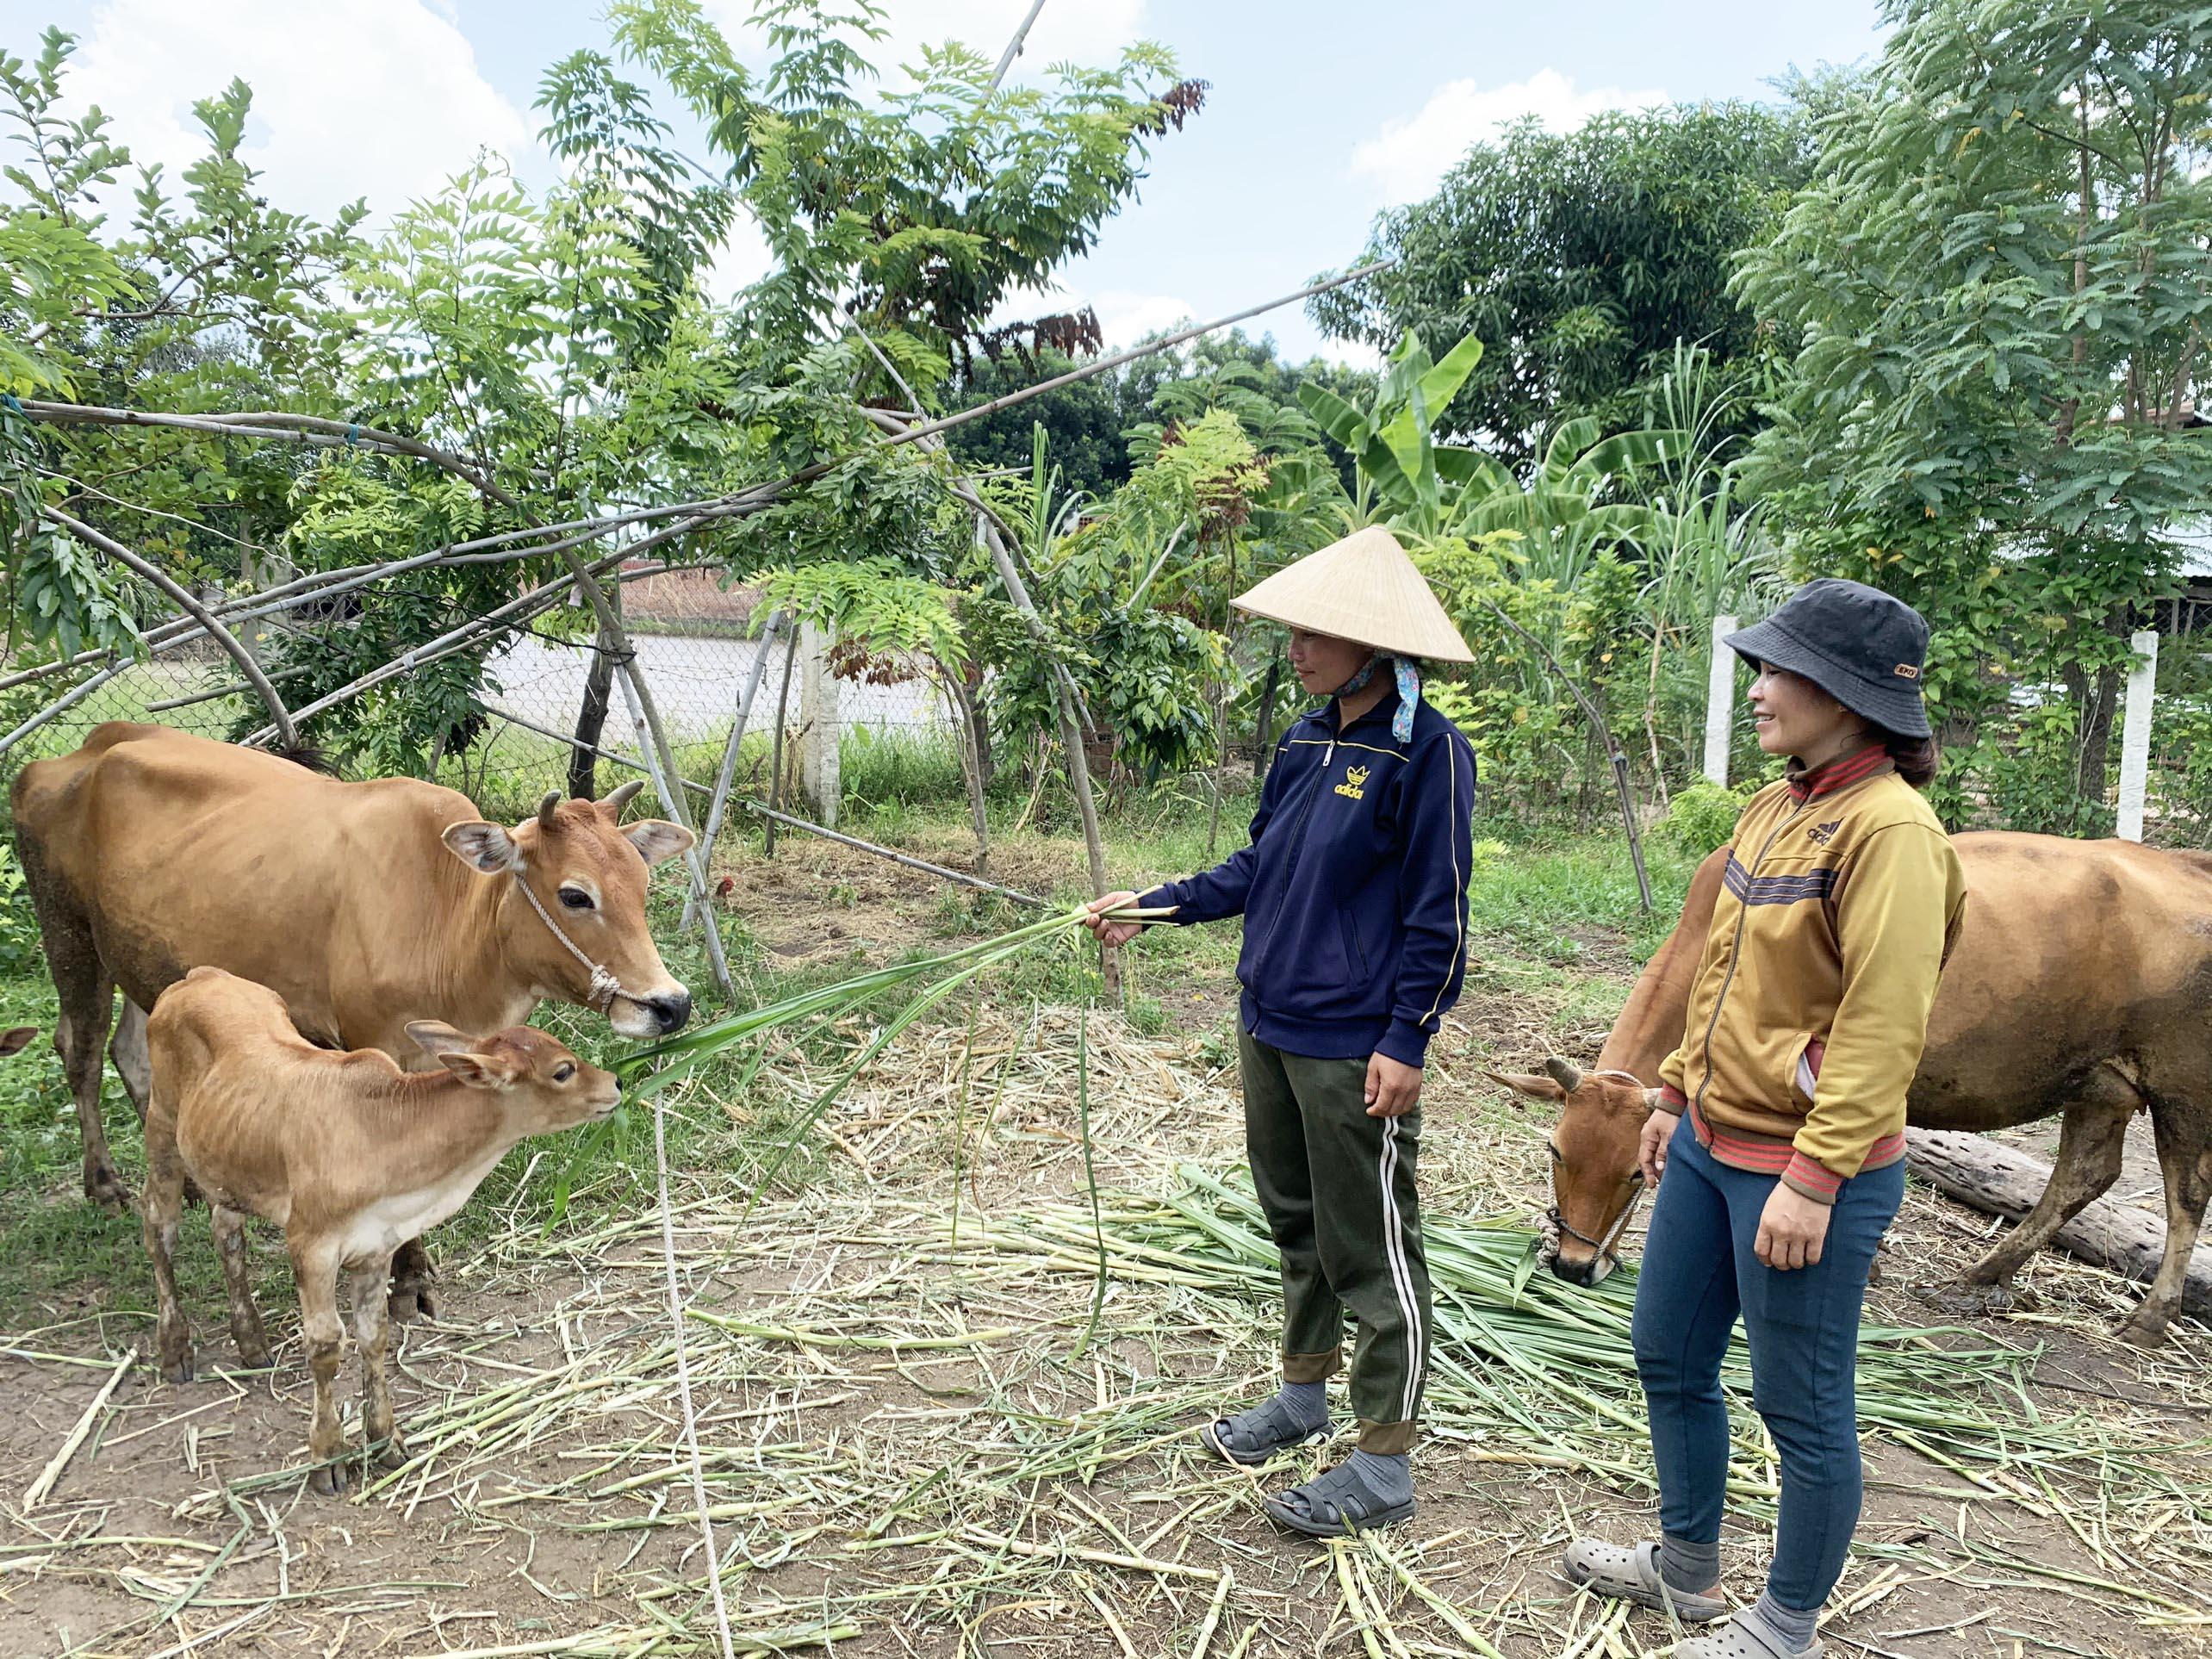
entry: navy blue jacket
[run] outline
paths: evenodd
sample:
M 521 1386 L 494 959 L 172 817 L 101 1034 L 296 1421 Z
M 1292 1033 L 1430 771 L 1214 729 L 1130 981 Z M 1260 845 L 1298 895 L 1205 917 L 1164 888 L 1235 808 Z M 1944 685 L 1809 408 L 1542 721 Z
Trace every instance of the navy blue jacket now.
M 1397 743 L 1390 723 L 1401 702 L 1394 687 L 1375 708 L 1341 730 L 1334 699 L 1293 724 L 1278 748 L 1251 827 L 1251 844 L 1212 870 L 1145 893 L 1145 906 L 1177 906 L 1173 923 L 1199 923 L 1243 913 L 1246 922 L 1239 966 L 1244 1028 L 1259 1041 L 1292 1053 L 1315 1058 L 1364 1058 L 1376 1051 L 1419 1067 L 1441 1016 L 1459 996 L 1463 972 L 1476 771 L 1472 747 L 1453 724 L 1423 700 L 1417 705 L 1410 743 Z

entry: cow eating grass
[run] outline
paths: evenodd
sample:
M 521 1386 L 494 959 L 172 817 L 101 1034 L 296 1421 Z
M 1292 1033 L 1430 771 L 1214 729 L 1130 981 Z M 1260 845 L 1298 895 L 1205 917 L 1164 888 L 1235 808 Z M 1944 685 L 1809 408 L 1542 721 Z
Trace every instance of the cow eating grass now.
M 405 1459 L 388 1389 L 388 1275 L 395 1249 L 458 1210 L 506 1153 L 525 1138 L 605 1119 L 618 1104 L 618 1082 L 541 1031 L 518 1027 L 478 1039 L 433 1021 L 411 1023 L 407 1035 L 442 1071 L 409 1075 L 380 1050 L 335 1053 L 305 1041 L 275 991 L 204 966 L 163 992 L 148 1025 L 151 1076 L 143 1229 L 159 1297 L 157 1344 L 161 1375 L 175 1382 L 192 1378 L 192 1345 L 171 1263 L 188 1177 L 208 1196 L 230 1302 L 230 1328 L 242 1364 L 258 1369 L 272 1363 L 247 1278 L 243 1221 L 248 1214 L 283 1227 L 301 1304 L 303 1342 L 314 1379 L 311 1483 L 325 1493 L 343 1489 L 345 1441 L 332 1398 L 342 1335 L 336 1304 L 336 1276 L 350 1278 L 363 1381 L 363 1439 L 388 1467 Z
M 2138 1110 L 2149 1113 L 2165 1186 L 2168 1240 L 2159 1273 L 2122 1334 L 2141 1346 L 2161 1340 L 2176 1313 L 2212 1185 L 2212 854 L 2023 834 L 1985 832 L 1954 836 L 1969 892 L 1962 931 L 1940 985 L 1918 1072 L 1907 1097 L 1908 1123 L 1927 1129 L 1983 1132 L 2061 1116 L 2054 1171 L 2038 1205 L 1966 1276 L 1973 1286 L 2004 1287 L 2020 1265 L 2118 1177 L 2128 1124 Z M 1637 1197 L 1637 1145 L 1663 1059 L 1683 1038 L 1688 1001 L 1727 860 L 1724 847 L 1698 867 L 1678 926 L 1646 966 L 1591 1072 L 1553 1056 L 1541 1075 L 1489 1073 L 1494 1082 L 1562 1108 L 1551 1140 L 1559 1277 L 1594 1283 L 1617 1260 L 1614 1246 Z
M 460 792 L 413 779 L 342 781 L 276 755 L 207 740 L 155 724 L 103 724 L 72 754 L 25 767 L 12 788 L 19 852 L 59 1002 L 56 1041 L 81 1126 L 86 1195 L 110 1209 L 127 1207 L 129 1195 L 110 1158 L 99 1109 L 102 1059 L 119 988 L 127 1000 L 111 1054 L 141 1118 L 147 1107 L 145 1010 L 194 966 L 216 966 L 276 991 L 303 1037 L 326 1048 L 380 1050 L 406 1068 L 430 1063 L 407 1034 L 410 1022 L 433 1019 L 472 1032 L 519 1026 L 544 999 L 591 1006 L 626 1037 L 665 1035 L 687 1022 L 692 998 L 664 966 L 647 927 L 647 871 L 693 845 L 691 832 L 665 821 L 618 822 L 637 784 L 596 802 L 547 796 L 533 816 L 513 828 L 491 823 Z M 395 1315 L 431 1312 L 427 1259 L 412 1243 L 395 1263 Z

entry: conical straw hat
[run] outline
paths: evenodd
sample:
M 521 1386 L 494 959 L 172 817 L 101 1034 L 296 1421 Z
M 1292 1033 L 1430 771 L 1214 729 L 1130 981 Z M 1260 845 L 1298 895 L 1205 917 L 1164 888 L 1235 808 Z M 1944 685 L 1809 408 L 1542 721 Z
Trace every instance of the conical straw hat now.
M 1401 656 L 1455 662 L 1472 662 L 1472 653 L 1403 548 L 1388 529 L 1371 525 L 1327 546 L 1265 579 L 1231 602 L 1241 611 L 1305 631 L 1342 638 Z

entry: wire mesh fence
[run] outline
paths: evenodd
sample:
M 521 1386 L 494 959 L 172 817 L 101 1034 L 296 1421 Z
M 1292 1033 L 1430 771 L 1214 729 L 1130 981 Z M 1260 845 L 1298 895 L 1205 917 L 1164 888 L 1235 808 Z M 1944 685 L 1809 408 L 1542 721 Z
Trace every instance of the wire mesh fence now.
M 933 662 L 839 654 L 829 641 L 817 665 L 796 628 L 756 638 L 749 594 L 723 593 L 711 581 L 654 578 L 633 585 L 626 595 L 634 672 L 648 685 L 683 777 L 698 786 L 713 782 L 748 684 L 759 678 L 736 767 L 736 791 L 765 798 L 770 768 L 779 753 L 794 785 L 804 745 L 819 730 L 848 754 L 880 749 L 941 751 L 957 790 L 956 712 Z M 432 754 L 427 769 L 490 809 L 528 802 L 569 780 L 579 718 L 590 695 L 598 643 L 531 631 L 515 633 L 487 659 L 477 694 L 488 718 L 463 748 Z M 6 712 L 9 727 L 78 687 L 99 680 L 97 686 L 0 757 L 0 779 L 10 778 L 27 761 L 73 749 L 105 721 L 151 721 L 221 740 L 262 717 L 261 706 L 221 650 L 204 639 L 126 666 L 103 680 L 100 664 L 15 688 Z M 618 685 L 606 692 L 606 714 L 597 736 L 601 788 L 640 771 L 644 759 L 638 733 Z

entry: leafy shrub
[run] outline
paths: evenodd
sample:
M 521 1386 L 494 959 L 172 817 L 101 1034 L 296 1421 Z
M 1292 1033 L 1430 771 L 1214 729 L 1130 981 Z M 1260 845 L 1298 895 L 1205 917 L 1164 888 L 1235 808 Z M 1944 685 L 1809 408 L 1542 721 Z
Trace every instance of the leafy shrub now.
M 1665 815 L 1654 828 L 1655 837 L 1687 856 L 1701 859 L 1728 842 L 1750 794 L 1701 780 L 1675 794 Z
M 0 974 L 12 976 L 41 972 L 43 955 L 40 935 L 23 873 L 9 844 L 0 841 Z

